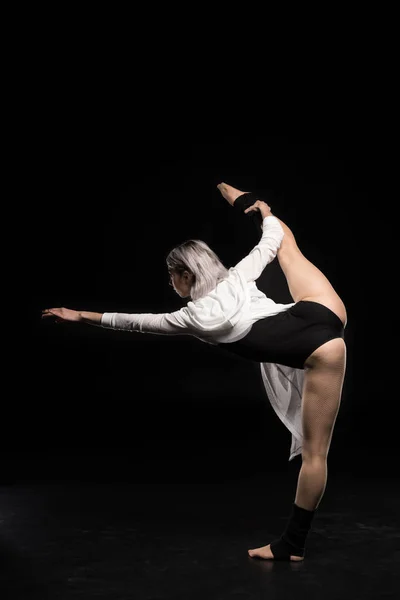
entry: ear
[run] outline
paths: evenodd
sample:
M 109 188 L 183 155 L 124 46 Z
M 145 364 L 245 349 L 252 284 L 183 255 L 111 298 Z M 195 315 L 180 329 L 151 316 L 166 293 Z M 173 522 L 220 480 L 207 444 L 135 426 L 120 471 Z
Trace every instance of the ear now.
M 186 276 L 185 280 L 186 282 L 189 286 L 193 285 L 195 278 L 193 274 L 191 273 L 187 273 Z

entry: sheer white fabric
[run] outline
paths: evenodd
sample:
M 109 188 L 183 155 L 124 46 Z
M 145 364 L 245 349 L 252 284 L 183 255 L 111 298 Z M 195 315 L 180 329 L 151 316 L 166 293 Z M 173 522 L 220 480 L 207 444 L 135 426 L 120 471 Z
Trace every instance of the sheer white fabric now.
M 260 363 L 261 373 L 264 386 L 271 405 L 278 417 L 291 433 L 291 445 L 289 457 L 289 462 L 297 455 L 301 454 L 303 442 L 303 433 L 301 413 L 302 399 L 302 394 L 304 379 L 304 370 L 273 363 Z

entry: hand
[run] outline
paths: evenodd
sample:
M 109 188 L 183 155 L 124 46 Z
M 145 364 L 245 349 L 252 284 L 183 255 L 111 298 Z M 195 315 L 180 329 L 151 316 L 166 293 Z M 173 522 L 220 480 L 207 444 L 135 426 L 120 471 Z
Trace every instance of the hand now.
M 271 209 L 265 202 L 261 200 L 257 200 L 255 203 L 246 209 L 245 209 L 244 213 L 247 213 L 251 211 L 259 211 L 261 214 L 263 219 L 268 216 L 273 216 L 271 210 Z
M 41 318 L 54 318 L 57 323 L 66 322 L 78 322 L 82 321 L 82 318 L 80 312 L 70 309 L 61 307 L 59 308 L 55 308 L 47 309 L 43 309 Z

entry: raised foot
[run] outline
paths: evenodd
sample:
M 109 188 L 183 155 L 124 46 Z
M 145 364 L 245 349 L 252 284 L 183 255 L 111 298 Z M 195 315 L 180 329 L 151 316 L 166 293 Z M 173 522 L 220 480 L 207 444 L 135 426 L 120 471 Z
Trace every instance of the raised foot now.
M 229 202 L 229 204 L 233 205 L 236 199 L 237 198 L 246 192 L 237 189 L 223 182 L 219 183 L 217 187 L 221 193 L 224 198 Z
M 270 544 L 262 547 L 248 550 L 249 556 L 253 558 L 260 558 L 268 560 L 274 560 L 274 556 L 270 548 Z M 295 556 L 291 555 L 290 558 L 291 561 L 300 561 L 304 560 L 304 557 Z

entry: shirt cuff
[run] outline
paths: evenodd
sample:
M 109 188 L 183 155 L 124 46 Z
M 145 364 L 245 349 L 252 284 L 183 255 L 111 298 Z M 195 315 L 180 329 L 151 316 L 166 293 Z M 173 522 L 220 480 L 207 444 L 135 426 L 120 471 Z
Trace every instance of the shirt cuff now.
M 113 327 L 112 323 L 112 319 L 116 313 L 103 313 L 102 317 L 101 318 L 101 323 L 100 323 L 102 327 L 111 328 Z
M 266 224 L 278 222 L 279 224 L 279 222 L 275 216 L 273 215 L 269 215 L 263 219 L 263 224 Z

